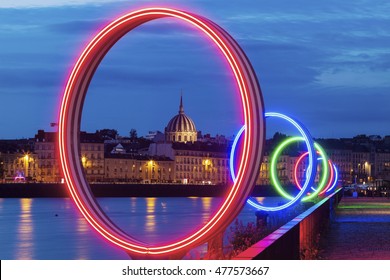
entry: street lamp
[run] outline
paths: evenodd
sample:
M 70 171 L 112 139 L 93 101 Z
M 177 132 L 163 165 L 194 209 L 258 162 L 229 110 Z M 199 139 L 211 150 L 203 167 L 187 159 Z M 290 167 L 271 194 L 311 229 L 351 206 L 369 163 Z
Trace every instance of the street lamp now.
M 211 160 L 207 158 L 208 159 L 203 160 L 203 165 L 205 166 L 206 178 L 207 179 L 208 179 L 210 183 L 211 179 L 212 166 L 212 162 Z
M 23 158 L 24 160 L 25 172 L 25 176 L 27 179 L 28 175 L 28 167 L 30 159 L 30 158 L 29 154 L 25 154 Z
M 210 159 L 206 159 L 203 161 L 203 165 L 205 165 L 205 169 L 208 170 L 208 169 L 211 165 L 211 160 Z
M 81 160 L 82 162 L 83 167 L 86 168 L 87 160 L 86 156 L 82 156 Z
M 150 176 L 149 180 L 150 178 L 150 184 L 152 180 L 152 169 L 154 165 L 155 164 L 153 160 L 149 160 L 148 162 L 148 166 L 150 169 L 150 174 L 149 178 Z

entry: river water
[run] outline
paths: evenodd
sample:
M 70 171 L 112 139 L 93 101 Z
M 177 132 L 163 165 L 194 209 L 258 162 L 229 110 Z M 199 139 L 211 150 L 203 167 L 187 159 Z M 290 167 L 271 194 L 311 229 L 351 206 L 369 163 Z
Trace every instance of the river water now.
M 77 210 L 72 200 L 68 198 L 23 198 L 19 199 L 5 198 L 0 198 L 0 259 L 130 259 L 126 253 L 110 244 L 93 230 Z M 208 221 L 221 202 L 221 198 L 200 197 L 168 198 L 98 198 L 99 203 L 109 217 L 124 230 L 141 241 L 151 244 L 156 244 L 175 239 L 185 236 Z M 237 218 L 245 222 L 256 222 L 255 210 L 247 204 Z M 206 252 L 206 244 L 190 251 L 186 258 L 197 258 Z M 258 198 L 265 203 L 275 203 L 281 200 L 278 198 Z M 225 235 L 230 233 L 228 228 Z

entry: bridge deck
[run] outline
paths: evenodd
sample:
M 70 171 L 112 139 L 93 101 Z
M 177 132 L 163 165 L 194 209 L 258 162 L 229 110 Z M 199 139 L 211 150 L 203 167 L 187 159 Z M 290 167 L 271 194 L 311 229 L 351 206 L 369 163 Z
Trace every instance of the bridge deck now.
M 331 225 L 329 231 L 322 237 L 321 242 L 320 259 L 343 260 L 353 260 L 362 259 L 367 260 L 371 259 L 380 260 L 390 260 L 390 199 L 377 197 L 373 198 L 369 197 L 357 198 L 343 197 L 336 211 L 335 221 Z

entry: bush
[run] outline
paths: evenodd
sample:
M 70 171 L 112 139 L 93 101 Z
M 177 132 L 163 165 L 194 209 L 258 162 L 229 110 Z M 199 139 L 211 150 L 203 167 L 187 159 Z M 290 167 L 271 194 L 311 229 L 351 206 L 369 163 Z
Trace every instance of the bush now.
M 233 226 L 230 227 L 230 232 L 229 241 L 232 247 L 232 251 L 231 256 L 233 257 L 237 255 L 241 252 L 245 250 L 260 240 L 267 235 L 267 230 L 263 227 L 257 227 L 254 222 L 250 222 L 245 225 L 244 226 L 243 222 L 236 219 Z
M 313 204 L 311 203 L 307 203 L 305 204 L 297 204 L 290 208 L 275 212 L 269 214 L 267 218 L 267 224 L 265 225 L 260 224 L 258 227 L 254 222 L 250 222 L 245 225 L 244 226 L 243 222 L 236 219 L 233 226 L 230 227 L 230 233 L 228 238 L 230 245 L 232 251 L 230 255 L 233 257 L 237 255 L 265 237 L 272 232 L 283 225 L 291 220 L 303 212 Z M 305 258 L 308 253 L 307 253 L 302 252 Z M 310 254 L 314 254 L 316 252 L 310 252 Z

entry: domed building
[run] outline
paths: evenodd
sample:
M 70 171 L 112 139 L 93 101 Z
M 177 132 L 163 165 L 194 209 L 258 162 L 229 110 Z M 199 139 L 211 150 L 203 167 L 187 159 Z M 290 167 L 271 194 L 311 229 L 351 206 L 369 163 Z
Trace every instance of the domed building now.
M 165 140 L 168 142 L 193 142 L 197 141 L 197 131 L 194 123 L 191 118 L 187 116 L 184 112 L 183 101 L 181 96 L 179 109 L 179 113 L 171 119 L 165 129 Z

